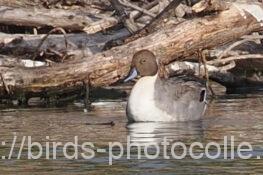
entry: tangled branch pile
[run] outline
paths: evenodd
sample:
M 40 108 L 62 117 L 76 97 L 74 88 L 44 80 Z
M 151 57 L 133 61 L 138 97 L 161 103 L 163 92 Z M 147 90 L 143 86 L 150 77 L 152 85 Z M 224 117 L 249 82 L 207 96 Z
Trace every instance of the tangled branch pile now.
M 263 81 L 261 73 L 263 69 L 262 52 L 263 6 L 262 2 L 237 0 L 238 1 L 206 0 L 159 0 L 104 0 L 98 1 L 88 0 L 27 0 L 20 4 L 16 1 L 10 1 L 0 0 L 0 44 L 0 93 L 1 99 L 16 99 L 22 97 L 26 99 L 37 96 L 46 98 L 54 94 L 74 94 L 87 86 L 96 87 L 104 87 L 122 80 L 128 73 L 132 57 L 138 51 L 144 49 L 151 50 L 158 58 L 161 65 L 165 67 L 166 73 L 188 69 L 194 70 L 200 76 L 205 76 L 220 83 L 228 88 L 253 87 L 262 87 Z

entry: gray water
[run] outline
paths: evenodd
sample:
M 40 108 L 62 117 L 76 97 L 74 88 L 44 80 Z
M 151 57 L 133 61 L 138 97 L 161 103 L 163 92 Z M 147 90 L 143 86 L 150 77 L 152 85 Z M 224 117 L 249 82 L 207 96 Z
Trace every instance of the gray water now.
M 199 160 L 193 160 L 188 156 L 181 160 L 165 160 L 162 153 L 157 159 L 147 160 L 144 155 L 140 160 L 136 159 L 137 155 L 137 151 L 135 147 L 131 153 L 131 159 L 128 161 L 126 152 L 120 160 L 113 160 L 113 165 L 109 165 L 108 153 L 97 153 L 93 159 L 87 160 L 80 158 L 76 160 L 69 160 L 64 157 L 62 148 L 57 148 L 57 160 L 47 159 L 44 156 L 37 160 L 28 160 L 27 157 L 28 148 L 23 147 L 20 159 L 17 159 L 20 145 L 22 141 L 23 136 L 32 136 L 32 141 L 39 142 L 43 145 L 47 142 L 74 142 L 74 136 L 78 136 L 78 144 L 85 142 L 93 142 L 96 148 L 108 149 L 108 142 L 120 142 L 127 146 L 127 136 L 130 136 L 131 143 L 160 143 L 164 137 L 167 137 L 171 143 L 178 142 L 182 142 L 188 145 L 194 142 L 208 143 L 212 141 L 219 143 L 223 148 L 223 140 L 224 136 L 234 136 L 236 145 L 244 141 L 249 142 L 254 148 L 253 155 L 259 155 L 263 157 L 263 94 L 258 93 L 251 95 L 235 95 L 221 96 L 211 102 L 210 103 L 206 114 L 201 121 L 182 123 L 140 123 L 128 125 L 125 114 L 125 101 L 107 101 L 94 103 L 95 108 L 92 112 L 84 113 L 82 108 L 72 105 L 62 108 L 43 108 L 17 109 L 3 108 L 0 113 L 0 136 L 2 144 L 0 147 L 0 158 L 5 155 L 5 160 L 0 160 L 0 174 L 97 174 L 188 174 L 263 174 L 263 161 L 253 158 L 247 160 L 243 160 L 239 158 L 225 160 L 222 156 L 215 160 L 211 160 L 205 157 Z M 9 160 L 7 160 L 9 155 L 14 135 L 17 136 L 14 152 Z M 108 125 L 88 125 L 86 124 L 106 123 L 112 121 L 116 124 L 114 126 Z M 114 149 L 113 153 L 117 155 L 120 149 Z M 33 149 L 34 154 L 38 153 L 38 149 Z M 154 152 L 155 148 L 150 148 L 150 151 Z M 199 152 L 203 150 L 195 150 L 195 152 Z M 70 154 L 74 150 L 69 150 Z

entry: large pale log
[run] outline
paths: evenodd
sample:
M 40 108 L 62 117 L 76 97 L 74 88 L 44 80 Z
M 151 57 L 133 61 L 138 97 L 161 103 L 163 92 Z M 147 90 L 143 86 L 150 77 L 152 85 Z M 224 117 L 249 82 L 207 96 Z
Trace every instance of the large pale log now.
M 129 70 L 131 60 L 135 52 L 144 49 L 149 49 L 155 53 L 162 64 L 168 64 L 175 60 L 182 60 L 191 55 L 201 50 L 210 48 L 233 41 L 246 34 L 256 31 L 262 30 L 262 26 L 258 20 L 248 12 L 241 13 L 235 6 L 231 6 L 229 9 L 215 15 L 187 21 L 175 26 L 164 27 L 158 31 L 145 37 L 141 38 L 122 46 L 117 47 L 99 54 L 64 64 L 59 64 L 52 67 L 31 69 L 20 67 L 0 67 L 2 83 L 0 83 L 0 92 L 3 97 L 8 92 L 9 94 L 30 93 L 42 93 L 51 90 L 72 88 L 81 86 L 88 83 L 92 86 L 105 86 L 113 83 L 125 77 Z M 262 6 L 258 6 L 262 11 Z

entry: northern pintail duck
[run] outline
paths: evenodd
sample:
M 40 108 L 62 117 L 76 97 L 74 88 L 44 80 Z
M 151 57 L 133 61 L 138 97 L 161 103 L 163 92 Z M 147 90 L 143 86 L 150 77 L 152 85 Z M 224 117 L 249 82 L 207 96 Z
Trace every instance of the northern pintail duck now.
M 126 82 L 133 79 L 139 74 L 141 77 L 132 89 L 128 102 L 126 110 L 129 122 L 157 122 L 159 121 L 163 122 L 176 121 L 191 121 L 200 119 L 206 108 L 206 89 L 205 82 L 194 76 L 182 75 L 166 79 L 158 77 L 158 65 L 156 57 L 151 51 L 146 50 L 142 50 L 133 55 L 132 66 L 129 77 L 124 81 Z

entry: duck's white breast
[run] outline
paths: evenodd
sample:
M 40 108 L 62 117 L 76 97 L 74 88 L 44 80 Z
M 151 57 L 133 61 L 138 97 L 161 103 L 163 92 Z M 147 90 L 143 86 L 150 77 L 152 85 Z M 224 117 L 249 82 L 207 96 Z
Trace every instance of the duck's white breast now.
M 154 99 L 154 90 L 155 82 L 157 78 L 157 74 L 156 76 L 148 77 L 144 77 L 139 80 L 132 89 L 131 94 L 128 101 L 128 106 L 127 113 L 129 120 L 134 121 L 141 121 L 145 122 L 150 121 L 170 121 L 172 120 L 172 116 L 168 115 L 165 111 L 163 111 L 156 107 Z

